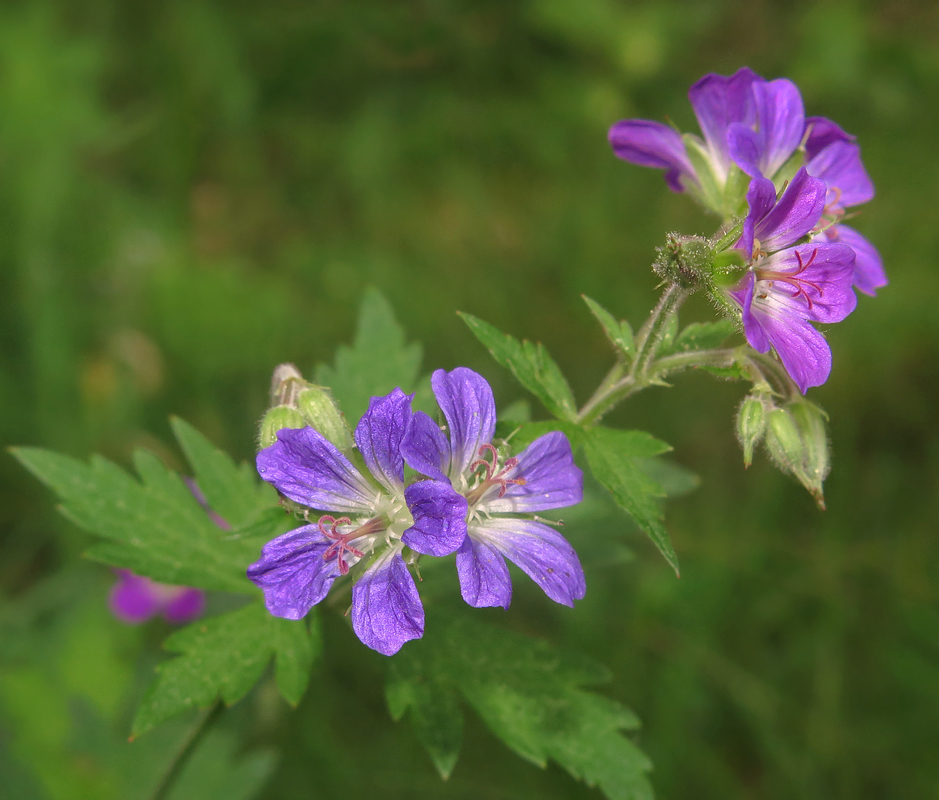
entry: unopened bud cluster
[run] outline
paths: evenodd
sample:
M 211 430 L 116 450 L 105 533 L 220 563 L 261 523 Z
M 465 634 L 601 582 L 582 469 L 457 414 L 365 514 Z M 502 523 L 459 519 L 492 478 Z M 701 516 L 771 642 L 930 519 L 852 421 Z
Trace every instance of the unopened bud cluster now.
M 791 473 L 815 498 L 820 507 L 824 508 L 823 483 L 830 469 L 829 448 L 824 412 L 816 405 L 800 399 L 777 408 L 768 392 L 756 392 L 746 397 L 738 410 L 736 429 L 744 454 L 745 465 L 750 466 L 755 446 L 763 441 L 772 460 L 782 471 Z
M 686 236 L 675 233 L 668 233 L 666 239 L 666 244 L 662 247 L 657 248 L 653 269 L 662 278 L 685 289 L 696 290 L 709 284 L 714 268 L 713 264 L 714 258 L 713 246 L 709 240 L 700 236 Z
M 318 431 L 341 451 L 347 451 L 353 447 L 352 434 L 344 416 L 333 399 L 328 388 L 305 381 L 299 371 L 291 364 L 283 364 L 274 369 L 271 387 L 271 406 L 261 421 L 259 435 L 259 449 L 264 449 L 277 441 L 277 432 L 282 429 L 312 427 Z

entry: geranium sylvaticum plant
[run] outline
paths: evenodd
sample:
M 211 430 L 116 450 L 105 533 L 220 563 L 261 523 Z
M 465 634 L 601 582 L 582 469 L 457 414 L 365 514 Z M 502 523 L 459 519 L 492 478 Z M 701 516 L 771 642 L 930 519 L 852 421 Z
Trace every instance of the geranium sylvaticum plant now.
M 408 712 L 437 769 L 447 777 L 457 761 L 462 731 L 461 703 L 469 704 L 507 745 L 538 764 L 550 759 L 611 797 L 650 798 L 649 762 L 629 737 L 634 717 L 621 704 L 583 688 L 596 680 L 595 671 L 544 642 L 499 629 L 499 616 L 524 592 L 524 607 L 577 617 L 590 590 L 590 568 L 577 554 L 592 532 L 561 518 L 590 491 L 604 491 L 648 536 L 677 573 L 680 561 L 664 527 L 661 479 L 681 469 L 660 457 L 669 446 L 645 432 L 604 426 L 604 415 L 624 400 L 682 370 L 699 367 L 746 383 L 735 425 L 747 464 L 762 443 L 773 462 L 801 482 L 821 506 L 829 461 L 825 413 L 806 396 L 839 372 L 823 330 L 856 310 L 859 292 L 872 296 L 888 282 L 876 247 L 844 220 L 874 195 L 855 138 L 827 118 L 806 116 L 800 92 L 788 79 L 766 80 L 745 67 L 731 76 L 706 75 L 688 92 L 701 135 L 649 120 L 623 119 L 609 130 L 613 154 L 630 163 L 664 170 L 668 189 L 685 194 L 718 217 L 712 233 L 670 233 L 652 260 L 663 290 L 651 316 L 635 329 L 593 300 L 584 298 L 609 340 L 614 362 L 598 387 L 579 404 L 562 372 L 543 347 L 508 336 L 475 316 L 461 315 L 473 334 L 548 412 L 540 421 L 518 412 L 502 421 L 487 377 L 462 365 L 420 375 L 419 349 L 407 342 L 387 303 L 373 290 L 364 297 L 356 342 L 308 378 L 289 363 L 276 367 L 258 436 L 256 464 L 238 466 L 181 419 L 172 423 L 193 475 L 183 479 L 146 451 L 135 456 L 138 480 L 98 457 L 87 464 L 43 450 L 20 448 L 16 456 L 58 494 L 65 515 L 99 537 L 87 554 L 119 571 L 111 603 L 118 617 L 138 622 L 159 614 L 176 623 L 200 617 L 165 640 L 170 652 L 132 725 L 134 737 L 192 707 L 215 710 L 238 701 L 275 664 L 271 679 L 288 702 L 299 703 L 317 663 L 330 660 L 330 636 L 356 636 L 363 656 L 387 671 L 387 701 L 394 719 Z M 683 302 L 697 291 L 711 299 L 716 319 L 681 328 L 676 319 Z M 343 626 L 330 626 L 323 646 L 322 614 L 334 614 Z M 217 716 L 206 712 L 193 723 L 197 731 Z

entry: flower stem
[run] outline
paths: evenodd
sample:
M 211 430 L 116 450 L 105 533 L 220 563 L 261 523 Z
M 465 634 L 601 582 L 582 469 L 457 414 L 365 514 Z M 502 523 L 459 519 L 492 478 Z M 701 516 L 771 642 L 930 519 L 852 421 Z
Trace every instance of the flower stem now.
M 671 284 L 662 295 L 657 305 L 635 337 L 636 351 L 628 370 L 626 361 L 618 361 L 609 372 L 593 395 L 578 413 L 577 422 L 585 427 L 595 423 L 614 406 L 629 396 L 654 382 L 656 378 L 650 371 L 649 367 L 661 342 L 668 324 L 680 306 L 689 295 L 690 290 Z
M 219 717 L 223 709 L 222 701 L 216 701 L 214 705 L 200 712 L 198 717 L 177 749 L 153 794 L 150 796 L 150 800 L 165 800 L 169 795 L 185 766 L 214 721 Z

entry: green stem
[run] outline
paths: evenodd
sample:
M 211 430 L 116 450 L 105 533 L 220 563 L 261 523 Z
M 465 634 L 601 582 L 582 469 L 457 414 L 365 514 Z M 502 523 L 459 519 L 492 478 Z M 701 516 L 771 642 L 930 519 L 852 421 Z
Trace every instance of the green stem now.
M 216 701 L 214 705 L 202 711 L 179 746 L 154 792 L 149 800 L 166 800 L 173 788 L 183 769 L 213 723 L 221 713 L 223 709 L 222 701 Z
M 637 352 L 631 371 L 632 376 L 639 376 L 644 374 L 649 363 L 654 356 L 664 334 L 667 325 L 680 306 L 689 295 L 690 291 L 673 284 L 666 289 L 649 318 L 637 334 L 636 339 Z
M 668 322 L 691 292 L 676 285 L 671 285 L 666 289 L 649 318 L 638 332 L 635 341 L 636 353 L 627 374 L 625 364 L 621 361 L 614 365 L 593 395 L 578 413 L 577 423 L 586 427 L 598 421 L 601 416 L 627 397 L 647 386 L 651 381 L 648 368 L 661 341 Z

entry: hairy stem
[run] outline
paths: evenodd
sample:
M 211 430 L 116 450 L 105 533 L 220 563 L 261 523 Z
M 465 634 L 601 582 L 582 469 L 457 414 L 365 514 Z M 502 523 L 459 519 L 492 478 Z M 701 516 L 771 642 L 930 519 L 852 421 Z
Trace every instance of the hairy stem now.
M 579 412 L 576 422 L 586 426 L 597 422 L 601 416 L 627 397 L 645 387 L 656 379 L 650 375 L 649 367 L 653 360 L 669 322 L 690 292 L 676 285 L 671 285 L 666 289 L 649 318 L 638 332 L 635 339 L 636 352 L 627 372 L 625 361 L 618 361 L 603 380 L 598 388 Z

